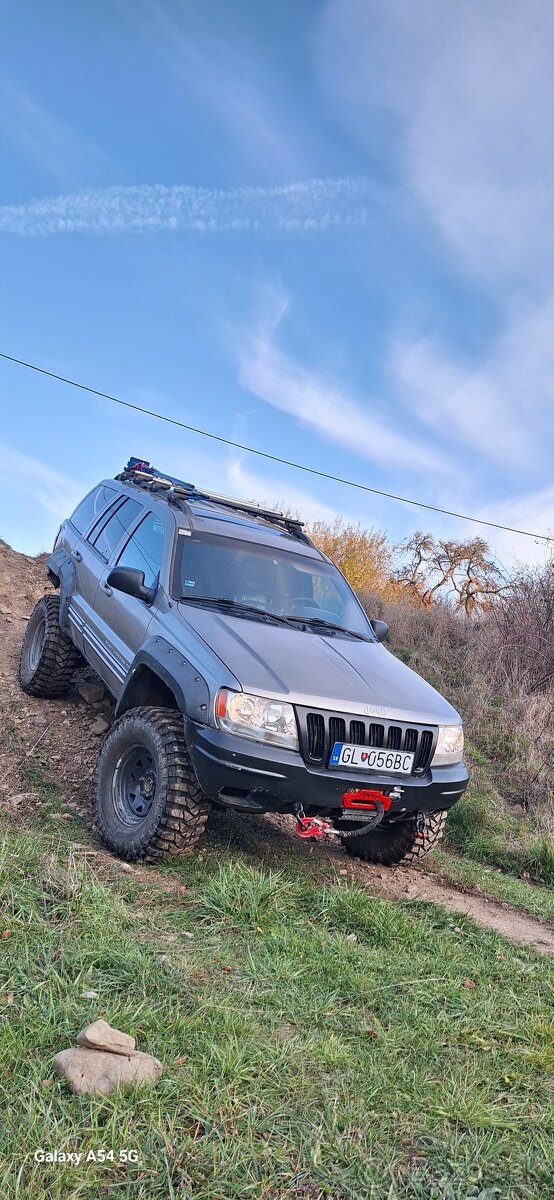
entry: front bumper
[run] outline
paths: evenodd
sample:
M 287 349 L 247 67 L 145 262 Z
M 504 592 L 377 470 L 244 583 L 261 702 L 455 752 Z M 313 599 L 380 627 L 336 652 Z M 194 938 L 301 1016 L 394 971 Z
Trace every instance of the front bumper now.
M 353 788 L 375 788 L 388 794 L 396 787 L 403 789 L 400 797 L 394 801 L 387 815 L 389 820 L 404 813 L 430 812 L 451 807 L 465 791 L 470 778 L 463 762 L 447 767 L 430 768 L 421 776 L 400 776 L 312 767 L 306 764 L 299 753 L 229 734 L 216 728 L 197 724 L 185 718 L 185 737 L 199 784 L 206 795 L 214 802 L 242 811 L 291 811 L 295 803 L 301 802 L 307 814 L 341 809 L 344 792 Z

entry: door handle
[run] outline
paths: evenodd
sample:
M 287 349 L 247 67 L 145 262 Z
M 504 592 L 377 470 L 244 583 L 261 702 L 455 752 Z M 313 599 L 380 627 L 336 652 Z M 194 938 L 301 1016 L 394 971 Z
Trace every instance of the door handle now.
M 76 550 L 72 552 L 72 556 L 76 562 L 81 562 L 82 560 L 82 554 L 77 550 Z
M 107 596 L 111 596 L 112 594 L 112 588 L 105 582 L 101 584 L 103 590 Z

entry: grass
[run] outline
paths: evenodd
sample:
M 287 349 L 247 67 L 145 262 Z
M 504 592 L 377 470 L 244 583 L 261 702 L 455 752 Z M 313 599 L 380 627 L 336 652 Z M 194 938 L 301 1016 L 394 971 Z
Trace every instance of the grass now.
M 474 861 L 496 867 L 517 877 L 526 876 L 536 882 L 550 887 L 554 886 L 554 846 L 549 839 L 533 836 L 521 821 L 511 814 L 492 788 L 485 782 L 476 781 L 449 813 L 445 837 L 446 846 Z
M 554 891 L 546 887 L 538 887 L 532 883 L 483 864 L 446 851 L 442 851 L 429 857 L 423 865 L 430 874 L 437 875 L 445 881 L 456 886 L 461 886 L 522 910 L 534 917 L 551 923 L 554 922 Z
M 103 882 L 74 857 L 65 838 L 49 832 L 45 821 L 39 831 L 5 832 L 0 849 L 0 902 L 6 937 L 0 937 L 0 1108 L 0 1193 L 5 1200 L 31 1196 L 37 1200 L 158 1199 L 359 1200 L 543 1200 L 552 1184 L 554 1025 L 550 1019 L 554 980 L 553 964 L 431 906 L 394 904 L 370 898 L 355 886 L 319 881 L 291 854 L 285 871 L 269 867 L 240 846 L 216 847 L 157 871 L 123 874 L 117 864 Z M 98 1015 L 136 1036 L 140 1047 L 164 1059 L 165 1073 L 155 1088 L 103 1098 L 77 1098 L 53 1075 L 52 1056 Z M 38 1149 L 113 1153 L 114 1161 L 83 1161 L 78 1168 L 33 1161 Z M 138 1163 L 121 1164 L 120 1151 L 137 1152 Z

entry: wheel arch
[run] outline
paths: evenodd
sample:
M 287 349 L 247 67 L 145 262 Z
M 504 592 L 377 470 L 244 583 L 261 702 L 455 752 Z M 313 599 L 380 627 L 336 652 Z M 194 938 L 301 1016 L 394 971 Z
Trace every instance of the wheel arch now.
M 76 583 L 76 575 L 75 566 L 69 554 L 63 549 L 58 549 L 49 556 L 46 563 L 46 571 L 49 581 L 60 591 L 59 604 L 59 618 L 60 626 L 65 632 L 69 632 L 69 625 L 68 612 L 70 600 Z
M 152 706 L 175 709 L 197 721 L 207 723 L 209 708 L 209 690 L 205 681 L 196 669 L 181 655 L 177 649 L 160 637 L 155 637 L 140 650 L 133 662 L 123 690 L 118 701 L 115 714 L 117 718 L 134 707 Z

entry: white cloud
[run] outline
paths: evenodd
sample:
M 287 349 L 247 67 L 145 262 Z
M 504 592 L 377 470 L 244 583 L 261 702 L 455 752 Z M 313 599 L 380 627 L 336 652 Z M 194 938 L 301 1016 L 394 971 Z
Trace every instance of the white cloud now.
M 232 233 L 299 235 L 351 225 L 364 225 L 367 219 L 367 205 L 378 192 L 372 181 L 364 176 L 308 180 L 277 187 L 246 187 L 224 190 L 182 185 L 166 186 L 158 184 L 129 187 L 118 186 L 35 200 L 25 204 L 0 206 L 0 232 L 26 236 L 44 236 L 63 233 L 110 234 L 129 232 L 182 231 L 195 234 Z
M 350 394 L 348 387 L 299 363 L 275 346 L 275 334 L 286 308 L 286 300 L 275 301 L 274 308 L 251 336 L 238 340 L 239 385 L 266 403 L 294 417 L 299 423 L 316 431 L 319 436 L 366 459 L 390 469 L 392 462 L 397 470 L 452 475 L 451 464 L 445 462 L 444 456 L 397 432 L 380 415 L 374 402 L 368 397 L 363 402 Z
M 2 463 L 2 478 L 5 486 L 30 494 L 45 510 L 61 520 L 68 516 L 83 495 L 83 486 L 73 479 L 54 470 L 45 464 L 31 457 L 22 454 L 8 445 L 0 443 L 0 456 Z
M 391 394 L 438 437 L 451 441 L 460 452 L 477 451 L 474 492 L 463 504 L 474 512 L 479 502 L 479 472 L 487 465 L 505 492 L 548 480 L 554 433 L 554 292 L 554 228 L 551 217 L 554 194 L 554 161 L 551 150 L 554 115 L 554 8 L 548 0 L 490 0 L 485 4 L 462 0 L 454 5 L 438 0 L 328 0 L 321 25 L 318 52 L 319 77 L 328 103 L 364 148 L 373 166 L 380 158 L 410 200 L 420 245 L 429 246 L 429 227 L 433 228 L 455 274 L 470 273 L 495 304 L 497 325 L 480 353 L 462 348 L 468 299 L 466 291 L 459 319 L 456 351 L 428 335 L 432 312 L 425 315 L 426 334 L 397 337 L 389 358 Z M 444 297 L 445 309 L 455 318 L 456 294 L 450 290 Z
M 73 187 L 84 179 L 90 180 L 91 172 L 105 171 L 109 161 L 88 141 L 77 135 L 67 123 L 41 105 L 36 97 L 12 81 L 4 72 L 0 70 L 0 105 L 2 112 L 2 138 L 11 143 L 14 151 L 29 161 L 46 176 L 56 181 L 57 186 Z
M 437 433 L 448 436 L 480 452 L 484 457 L 502 466 L 536 471 L 549 466 L 554 425 L 554 299 L 549 299 L 545 304 L 514 316 L 502 331 L 479 366 L 469 367 L 453 354 L 428 339 L 399 343 L 392 350 L 389 364 L 394 386 L 404 402 Z
M 233 495 L 290 512 L 306 523 L 321 520 L 333 522 L 337 515 L 337 511 L 308 492 L 286 479 L 265 475 L 258 475 L 244 467 L 242 459 L 237 457 L 230 461 L 226 469 L 227 486 L 231 489 Z
M 549 0 L 490 0 L 485 4 L 462 0 L 453 5 L 440 0 L 420 0 L 416 5 L 397 0 L 328 0 L 319 46 L 321 77 L 333 103 L 363 143 L 374 151 L 384 113 L 387 153 L 411 191 L 462 266 L 490 279 L 500 272 L 531 281 L 548 273 L 554 262 L 554 241 L 551 216 L 554 181 L 551 134 L 554 111 L 554 7 Z
M 308 123 L 306 113 L 299 105 L 292 111 L 289 95 L 284 93 L 279 75 L 275 69 L 275 54 L 265 53 L 266 41 L 256 39 L 252 22 L 242 24 L 232 19 L 227 24 L 225 15 L 216 23 L 205 19 L 198 5 L 196 11 L 182 5 L 169 8 L 155 0 L 147 0 L 149 50 L 161 57 L 166 73 L 171 74 L 177 96 L 182 97 L 185 119 L 189 119 L 191 106 L 197 106 L 208 130 L 211 121 L 216 125 L 218 143 L 224 153 L 229 150 L 242 173 L 247 169 L 257 181 L 294 178 L 314 173 L 313 165 L 318 137 L 317 123 Z
M 479 516 L 517 529 L 521 529 L 545 535 L 554 539 L 554 485 L 541 490 L 495 503 L 479 510 Z M 541 566 L 554 556 L 554 540 L 548 543 L 539 538 L 535 539 L 505 531 L 484 528 L 483 535 L 492 546 L 498 559 L 510 570 L 522 564 Z

